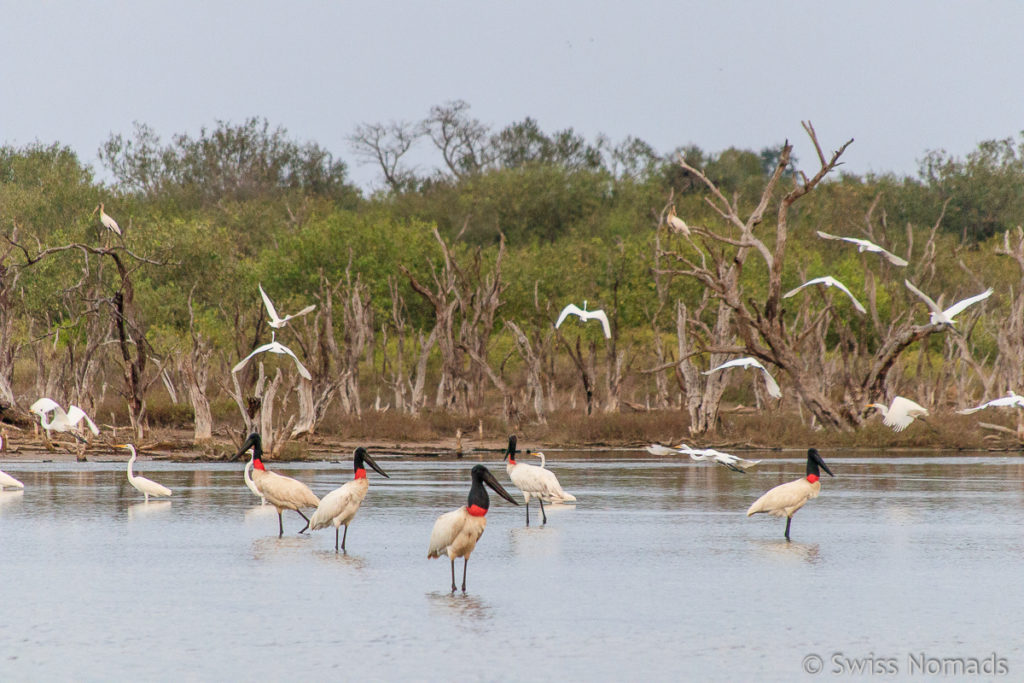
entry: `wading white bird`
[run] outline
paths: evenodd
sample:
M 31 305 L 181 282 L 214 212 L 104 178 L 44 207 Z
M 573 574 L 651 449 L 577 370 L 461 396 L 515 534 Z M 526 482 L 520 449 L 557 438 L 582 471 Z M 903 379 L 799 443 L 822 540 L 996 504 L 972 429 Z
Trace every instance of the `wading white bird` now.
M 705 376 L 721 370 L 734 367 L 755 368 L 761 371 L 763 375 L 769 395 L 775 398 L 781 398 L 782 394 L 778 384 L 770 374 L 759 361 L 751 357 L 745 357 L 726 362 L 710 370 L 703 372 Z
M 1018 395 L 1011 391 L 1008 396 L 993 400 L 975 407 L 957 411 L 960 414 L 968 415 L 986 408 L 999 407 L 1007 407 L 1024 408 L 1024 396 Z
M 293 352 L 285 346 L 275 340 L 269 343 L 256 348 L 246 357 L 239 362 L 232 370 L 233 373 L 240 371 L 255 355 L 266 352 L 286 355 L 292 358 L 300 375 L 307 380 L 311 380 L 311 375 Z
M 874 243 L 868 240 L 864 239 L 849 237 L 835 236 L 821 231 L 817 231 L 818 236 L 825 239 L 846 241 L 857 245 L 860 252 L 868 251 L 869 252 L 879 253 L 891 263 L 897 266 L 907 266 L 908 262 Z
M 512 482 L 523 494 L 526 507 L 526 522 L 529 526 L 529 503 L 532 496 L 538 500 L 542 514 L 542 520 L 546 525 L 546 514 L 544 510 L 544 502 L 555 503 L 575 502 L 577 498 L 563 490 L 554 473 L 544 468 L 545 461 L 543 453 L 533 453 L 543 459 L 540 467 L 533 465 L 517 463 L 515 455 L 517 439 L 515 435 L 510 435 L 505 456 L 507 472 Z
M 489 508 L 489 499 L 484 484 L 513 504 L 518 504 L 485 466 L 478 464 L 471 471 L 472 483 L 466 505 L 456 510 L 441 515 L 436 521 L 432 530 L 428 551 L 428 559 L 438 558 L 445 552 L 451 561 L 452 592 L 456 591 L 454 562 L 457 557 L 464 557 L 462 591 L 466 592 L 466 570 L 469 558 L 486 526 L 486 514 Z
M 253 451 L 253 479 L 258 489 L 270 504 L 275 507 L 279 517 L 279 537 L 283 536 L 283 527 L 282 512 L 286 509 L 295 510 L 307 523 L 298 533 L 302 533 L 308 528 L 310 520 L 302 513 L 301 508 L 318 508 L 320 499 L 303 483 L 295 479 L 272 472 L 266 469 L 262 461 L 262 442 L 259 433 L 252 432 L 236 455 L 236 460 L 252 447 Z
M 130 484 L 145 496 L 145 502 L 149 503 L 149 498 L 151 495 L 155 497 L 167 497 L 172 495 L 172 491 L 168 488 L 143 476 L 136 476 L 133 471 L 133 466 L 137 458 L 137 452 L 135 446 L 130 444 L 123 444 L 115 446 L 129 450 L 131 454 L 127 466 L 127 477 Z
M 259 283 L 258 287 L 265 306 L 270 318 L 268 322 L 269 326 L 276 329 L 282 328 L 292 319 L 307 314 L 315 309 L 315 305 L 309 305 L 297 313 L 288 315 L 283 318 L 279 316 L 272 302 Z
M 909 399 L 897 395 L 888 407 L 883 404 L 871 403 L 865 407 L 873 407 L 880 412 L 883 418 L 883 424 L 890 427 L 896 432 L 900 432 L 907 428 L 916 418 L 922 418 L 930 414 L 924 407 Z
M 315 512 L 310 519 L 310 530 L 317 530 L 334 524 L 336 532 L 336 553 L 338 549 L 338 534 L 340 526 L 344 524 L 346 531 L 341 540 L 340 550 L 344 552 L 348 526 L 358 511 L 368 491 L 368 481 L 364 464 L 368 464 L 379 474 L 386 478 L 390 477 L 376 463 L 362 446 L 355 450 L 353 458 L 354 472 L 354 479 L 348 482 L 324 496 Z
M 243 478 L 246 485 L 253 494 L 261 499 L 261 505 L 266 505 L 266 499 L 256 485 L 252 477 L 252 473 L 254 461 L 254 457 L 250 457 L 249 461 L 246 464 L 243 474 Z
M 74 405 L 70 405 L 67 413 L 54 401 L 45 397 L 37 400 L 28 410 L 39 417 L 41 426 L 49 433 L 51 431 L 68 432 L 80 440 L 82 439 L 75 432 L 83 418 L 90 431 L 95 435 L 99 435 L 100 431 L 95 424 L 82 409 Z
M 595 319 L 600 321 L 602 325 L 604 334 L 607 339 L 611 339 L 611 334 L 610 325 L 607 316 L 603 310 L 586 311 L 588 301 L 584 300 L 582 309 L 572 304 L 568 304 L 560 313 L 555 325 L 556 329 L 560 326 L 569 315 L 575 315 L 584 321 Z
M 947 324 L 951 326 L 955 323 L 952 318 L 970 306 L 987 298 L 993 293 L 992 287 L 982 293 L 960 301 L 954 304 L 945 310 L 941 309 L 937 303 L 912 284 L 909 280 L 905 280 L 906 287 L 925 302 L 931 312 L 929 321 L 933 324 Z
M 834 476 L 816 449 L 812 448 L 808 451 L 805 477 L 772 488 L 753 503 L 747 511 L 747 517 L 760 512 L 787 518 L 785 533 L 786 540 L 790 541 L 790 527 L 793 514 L 809 500 L 818 496 L 821 488 L 819 467 L 830 475 Z
M 830 276 L 826 276 L 812 279 L 788 292 L 782 298 L 788 298 L 793 296 L 804 288 L 815 285 L 823 285 L 827 287 L 835 287 L 845 293 L 849 298 L 856 309 L 861 313 L 866 313 L 866 309 L 856 298 L 845 285 L 836 279 Z
M 12 476 L 0 470 L 0 490 L 7 488 L 15 488 L 24 489 L 24 484 L 20 481 Z
M 711 448 L 703 449 L 694 449 L 681 442 L 677 447 L 668 447 L 658 444 L 650 444 L 646 450 L 653 455 L 688 455 L 693 461 L 713 461 L 739 473 L 745 473 L 745 470 L 758 464 L 762 460 L 749 460 Z
M 690 236 L 690 230 L 687 224 L 680 218 L 676 214 L 674 204 L 669 209 L 666 219 L 667 224 L 673 232 L 682 234 L 685 236 Z
M 101 202 L 98 207 L 94 210 L 93 215 L 98 211 L 100 215 L 101 224 L 107 229 L 120 236 L 122 235 L 122 231 L 116 221 L 109 215 L 104 212 L 104 204 Z

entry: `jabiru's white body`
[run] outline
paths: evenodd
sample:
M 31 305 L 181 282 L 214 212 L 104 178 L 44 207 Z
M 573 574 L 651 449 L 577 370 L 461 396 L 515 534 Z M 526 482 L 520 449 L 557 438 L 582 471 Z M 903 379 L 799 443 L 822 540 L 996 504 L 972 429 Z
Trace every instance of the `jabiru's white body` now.
M 368 491 L 369 486 L 364 463 L 370 464 L 373 469 L 384 476 L 388 477 L 370 457 L 364 448 L 360 447 L 354 453 L 355 478 L 324 496 L 310 520 L 309 526 L 312 531 L 334 525 L 336 532 L 336 552 L 338 548 L 338 533 L 340 526 L 345 525 L 345 536 L 341 542 L 341 550 L 344 550 L 348 527 L 358 511 Z
M 266 505 L 266 499 L 259 490 L 252 477 L 253 465 L 254 461 L 252 456 L 245 466 L 243 474 L 243 478 L 246 485 L 253 494 L 261 499 L 261 505 Z
M 7 488 L 15 488 L 24 489 L 24 484 L 20 481 L 12 476 L 0 470 L 0 489 Z
M 257 488 L 270 504 L 274 506 L 279 516 L 279 537 L 283 535 L 283 525 L 282 514 L 284 509 L 295 510 L 307 523 L 299 533 L 303 533 L 309 525 L 309 519 L 300 511 L 304 508 L 317 508 L 321 501 L 305 484 L 295 479 L 266 470 L 262 462 L 262 443 L 259 434 L 254 432 L 248 438 L 236 456 L 240 456 L 250 448 L 253 448 L 253 480 Z
M 821 469 L 825 470 L 830 476 L 834 476 L 816 449 L 812 448 L 808 452 L 806 474 L 803 478 L 776 486 L 765 493 L 750 506 L 746 513 L 748 517 L 758 513 L 764 513 L 787 518 L 785 533 L 786 541 L 790 540 L 790 527 L 792 516 L 810 500 L 818 496 L 821 489 L 819 478 Z
M 135 446 L 128 444 L 124 444 L 117 447 L 128 449 L 131 454 L 127 466 L 126 472 L 129 483 L 145 496 L 145 502 L 149 503 L 149 498 L 151 495 L 155 497 L 168 497 L 172 495 L 172 491 L 168 488 L 154 481 L 142 476 L 135 475 L 133 471 L 133 466 L 137 458 L 137 452 Z
M 94 435 L 99 435 L 100 431 L 95 424 L 82 409 L 74 405 L 70 405 L 66 413 L 61 406 L 51 399 L 43 397 L 37 400 L 28 410 L 39 417 L 41 426 L 48 432 L 53 431 L 74 433 L 78 429 L 79 423 L 83 421 Z
M 516 436 L 509 436 L 509 445 L 506 454 L 507 463 L 506 468 L 511 481 L 522 492 L 527 509 L 527 525 L 529 521 L 529 503 L 532 496 L 539 501 L 544 522 L 546 524 L 546 514 L 543 508 L 543 503 L 557 503 L 576 502 L 576 497 L 564 491 L 555 474 L 543 467 L 544 455 L 540 452 L 533 454 L 542 458 L 542 466 L 518 463 L 515 458 Z
M 929 412 L 924 407 L 911 400 L 901 396 L 896 396 L 888 407 L 883 404 L 872 403 L 867 406 L 876 408 L 883 415 L 883 424 L 890 427 L 896 432 L 900 432 L 907 428 L 915 419 L 927 416 Z

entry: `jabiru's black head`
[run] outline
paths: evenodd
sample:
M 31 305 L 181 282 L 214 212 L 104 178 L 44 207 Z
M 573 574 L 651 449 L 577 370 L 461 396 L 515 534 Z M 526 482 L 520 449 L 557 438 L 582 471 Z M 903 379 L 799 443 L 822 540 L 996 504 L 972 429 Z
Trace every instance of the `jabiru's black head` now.
M 354 469 L 357 473 L 360 469 L 364 469 L 364 462 L 369 465 L 379 474 L 386 478 L 390 478 L 388 474 L 384 472 L 370 456 L 364 447 L 357 447 L 353 457 Z
M 475 505 L 486 511 L 489 507 L 489 497 L 484 486 L 485 483 L 499 495 L 515 505 L 519 505 L 497 480 L 487 467 L 481 464 L 474 466 L 471 472 L 472 482 L 467 504 L 467 508 Z
M 517 437 L 513 434 L 508 437 L 508 444 L 504 459 L 514 461 L 517 445 Z
M 833 477 L 835 476 L 828 467 L 817 450 L 811 447 L 808 451 L 808 455 L 806 473 L 808 475 L 820 476 L 819 467 Z
M 247 438 L 239 450 L 231 460 L 236 460 L 251 448 L 253 449 L 254 459 L 260 460 L 263 454 L 261 436 L 256 432 L 252 432 Z

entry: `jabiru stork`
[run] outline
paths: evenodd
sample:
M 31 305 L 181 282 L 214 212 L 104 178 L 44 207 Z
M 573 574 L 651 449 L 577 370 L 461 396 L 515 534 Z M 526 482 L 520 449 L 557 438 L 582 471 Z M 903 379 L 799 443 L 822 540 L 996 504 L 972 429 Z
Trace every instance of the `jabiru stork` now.
M 790 541 L 790 527 L 793 514 L 805 505 L 807 501 L 818 496 L 821 488 L 819 480 L 821 468 L 831 476 L 834 476 L 816 449 L 811 447 L 808 451 L 805 477 L 774 487 L 757 499 L 747 511 L 747 517 L 759 513 L 768 513 L 778 517 L 785 516 L 787 520 L 785 531 L 785 540 Z
M 295 479 L 266 470 L 262 460 L 262 441 L 258 432 L 252 432 L 235 456 L 236 460 L 252 447 L 253 453 L 253 481 L 262 494 L 276 509 L 279 519 L 279 539 L 283 534 L 282 512 L 286 509 L 295 510 L 307 523 L 298 533 L 302 534 L 309 526 L 310 519 L 302 513 L 301 508 L 318 508 L 320 499 L 311 491 L 307 485 Z
M 529 504 L 531 495 L 538 500 L 542 514 L 543 523 L 546 524 L 546 514 L 544 510 L 544 502 L 554 503 L 575 502 L 577 498 L 563 490 L 554 473 L 544 468 L 542 454 L 542 466 L 517 463 L 515 458 L 517 439 L 515 435 L 510 435 L 505 456 L 507 472 L 513 484 L 518 487 L 523 494 L 526 506 L 526 522 L 529 526 Z
M 336 530 L 336 553 L 338 549 L 338 534 L 340 526 L 344 524 L 346 531 L 341 540 L 341 551 L 345 552 L 345 544 L 349 524 L 357 513 L 368 490 L 368 481 L 364 464 L 368 465 L 385 478 L 390 478 L 375 462 L 364 447 L 358 447 L 353 454 L 354 479 L 335 489 L 322 498 L 309 523 L 310 531 L 325 528 L 333 523 Z

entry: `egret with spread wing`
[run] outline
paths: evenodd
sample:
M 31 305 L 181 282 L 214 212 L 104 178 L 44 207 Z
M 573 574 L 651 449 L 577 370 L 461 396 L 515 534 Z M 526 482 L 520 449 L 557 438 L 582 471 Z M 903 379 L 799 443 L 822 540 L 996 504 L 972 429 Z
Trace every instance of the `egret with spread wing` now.
M 866 313 L 866 309 L 856 298 L 845 285 L 836 279 L 830 276 L 825 276 L 810 280 L 783 295 L 783 298 L 788 298 L 793 296 L 803 289 L 810 286 L 817 285 L 823 285 L 827 287 L 835 287 L 845 293 L 852 302 L 855 308 L 861 313 Z
M 70 405 L 66 413 L 60 405 L 51 399 L 43 397 L 39 399 L 29 407 L 30 412 L 38 416 L 42 427 L 49 433 L 50 431 L 67 432 L 81 440 L 76 432 L 80 422 L 84 420 L 91 432 L 95 435 L 99 435 L 100 431 L 95 424 L 82 409 L 74 405 Z
M 848 237 L 836 236 L 821 231 L 817 231 L 817 235 L 822 238 L 832 240 L 839 240 L 844 241 L 858 245 L 859 251 L 862 252 L 866 251 L 870 252 L 879 253 L 891 263 L 897 266 L 907 266 L 908 262 L 874 243 L 868 240 L 864 239 Z
M 907 428 L 915 419 L 924 417 L 929 414 L 927 409 L 913 401 L 901 396 L 896 396 L 890 405 L 871 403 L 865 407 L 874 407 L 883 415 L 883 424 L 890 427 L 896 432 L 900 432 Z
M 579 317 L 584 321 L 593 319 L 599 320 L 602 325 L 605 337 L 610 340 L 611 336 L 610 324 L 607 316 L 603 310 L 586 311 L 587 301 L 584 300 L 582 309 L 572 304 L 568 304 L 561 312 L 555 324 L 556 329 L 560 326 L 569 315 L 575 315 Z
M 270 319 L 268 322 L 269 326 L 276 329 L 282 328 L 292 319 L 307 314 L 315 309 L 315 305 L 309 305 L 298 312 L 281 318 L 277 312 L 272 302 L 259 283 L 259 290 Z
M 755 368 L 761 371 L 764 377 L 768 394 L 775 398 L 781 398 L 781 391 L 777 383 L 771 375 L 760 362 L 751 357 L 745 357 L 726 362 L 710 370 L 704 372 L 701 374 L 708 375 L 717 371 L 734 367 Z
M 957 411 L 960 414 L 968 415 L 987 408 L 1000 407 L 1007 407 L 1024 408 L 1024 396 L 1018 395 L 1011 391 L 1008 396 L 993 400 L 975 407 Z
M 275 340 L 267 344 L 261 346 L 255 349 L 246 357 L 239 362 L 232 370 L 233 374 L 239 372 L 248 362 L 255 355 L 266 352 L 286 355 L 292 358 L 300 375 L 307 380 L 311 380 L 311 375 L 293 352 L 288 348 Z
M 649 445 L 646 450 L 653 455 L 688 455 L 693 461 L 712 461 L 722 465 L 736 472 L 743 473 L 749 468 L 759 464 L 762 460 L 749 460 L 711 448 L 703 449 L 695 449 L 688 446 L 684 443 L 680 443 L 676 448 L 653 444 Z
M 909 280 L 905 280 L 906 287 L 925 302 L 931 312 L 929 321 L 933 324 L 946 324 L 952 326 L 954 322 L 953 318 L 958 314 L 970 306 L 987 298 L 993 293 L 992 287 L 982 293 L 957 302 L 945 310 L 941 309 L 937 303 L 912 284 Z

